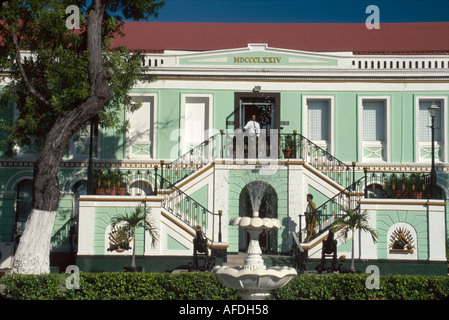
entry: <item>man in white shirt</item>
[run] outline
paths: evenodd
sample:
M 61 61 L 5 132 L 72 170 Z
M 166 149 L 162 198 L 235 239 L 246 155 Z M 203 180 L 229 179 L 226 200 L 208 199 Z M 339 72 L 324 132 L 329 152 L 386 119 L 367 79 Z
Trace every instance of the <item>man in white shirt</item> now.
M 258 122 L 256 120 L 256 116 L 254 115 L 252 115 L 252 119 L 249 121 L 248 122 L 243 129 L 243 131 L 249 130 L 248 131 L 248 133 L 251 134 L 255 134 L 257 138 L 258 136 L 259 138 L 260 130 L 260 126 Z
M 248 131 L 248 140 L 245 144 L 245 157 L 252 158 L 257 158 L 258 140 L 260 132 L 260 126 L 258 122 L 256 120 L 256 116 L 252 114 L 252 119 L 246 124 L 244 128 L 242 128 L 243 132 Z

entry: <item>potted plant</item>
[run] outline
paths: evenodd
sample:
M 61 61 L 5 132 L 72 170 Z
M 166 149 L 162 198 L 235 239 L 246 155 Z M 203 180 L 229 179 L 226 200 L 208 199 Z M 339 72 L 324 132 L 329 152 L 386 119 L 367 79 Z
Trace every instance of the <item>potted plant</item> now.
M 294 158 L 295 156 L 296 150 L 294 142 L 293 135 L 288 134 L 288 135 L 285 136 L 284 147 L 284 149 L 282 149 L 284 156 L 284 158 Z
M 422 199 L 423 193 L 425 189 L 425 184 L 420 174 L 414 173 L 409 176 L 409 184 L 408 182 L 409 190 L 409 194 L 411 198 L 418 199 Z
M 130 267 L 125 267 L 123 271 L 138 272 L 144 271 L 142 267 L 136 267 L 135 256 L 135 252 L 136 242 L 135 238 L 136 229 L 141 228 L 148 231 L 152 239 L 153 248 L 158 240 L 159 236 L 154 226 L 153 222 L 150 218 L 151 213 L 149 207 L 142 206 L 138 206 L 130 213 L 120 214 L 112 218 L 111 223 L 111 227 L 113 228 L 117 226 L 120 226 L 122 232 L 127 233 L 132 239 L 132 258 Z
M 395 173 L 394 173 L 387 178 L 386 179 L 385 186 L 385 190 L 387 197 L 395 198 L 400 199 L 398 198 L 403 198 L 405 194 L 405 185 L 406 181 L 405 181 L 404 177 L 396 175 Z
M 413 173 L 409 175 L 410 176 L 393 174 L 386 179 L 385 188 L 388 197 L 397 198 L 407 198 L 422 199 L 423 193 L 426 187 L 424 182 L 420 174 L 416 173 Z
M 126 191 L 126 185 L 125 174 L 117 170 L 106 170 L 108 171 L 101 170 L 96 171 L 94 176 L 95 194 L 100 195 L 125 195 Z

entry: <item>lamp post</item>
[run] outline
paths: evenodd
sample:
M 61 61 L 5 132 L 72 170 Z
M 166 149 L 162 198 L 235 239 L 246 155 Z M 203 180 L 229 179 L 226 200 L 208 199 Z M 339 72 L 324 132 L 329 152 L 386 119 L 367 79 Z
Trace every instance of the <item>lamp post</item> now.
M 433 199 L 435 198 L 436 184 L 436 179 L 435 158 L 435 138 L 434 134 L 435 128 L 434 122 L 436 114 L 437 115 L 439 108 L 434 102 L 429 108 L 428 111 L 431 118 L 431 133 L 432 153 L 431 174 L 431 198 Z

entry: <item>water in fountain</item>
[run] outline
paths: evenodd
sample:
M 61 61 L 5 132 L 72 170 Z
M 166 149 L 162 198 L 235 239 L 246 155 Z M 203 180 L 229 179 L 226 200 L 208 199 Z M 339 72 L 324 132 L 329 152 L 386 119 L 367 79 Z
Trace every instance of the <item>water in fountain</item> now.
M 254 181 L 256 182 L 249 183 L 247 186 L 251 204 L 252 206 L 253 212 L 258 212 L 267 187 L 267 184 L 263 182 L 259 181 Z

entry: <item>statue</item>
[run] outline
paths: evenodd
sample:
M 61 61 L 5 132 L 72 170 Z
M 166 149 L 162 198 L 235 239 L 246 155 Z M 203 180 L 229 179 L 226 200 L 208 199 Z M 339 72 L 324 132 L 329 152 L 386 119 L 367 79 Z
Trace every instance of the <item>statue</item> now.
M 212 266 L 209 262 L 209 250 L 207 244 L 207 239 L 204 235 L 202 231 L 202 229 L 200 225 L 196 225 L 198 226 L 195 226 L 196 236 L 193 240 L 193 264 L 190 269 L 197 270 L 202 269 L 207 270 L 211 270 Z M 199 256 L 202 256 L 204 259 L 204 267 L 202 268 L 199 267 L 198 260 Z
M 303 274 L 306 269 L 307 269 L 305 263 L 307 261 L 308 257 L 307 251 L 302 247 L 295 232 L 291 232 L 294 240 L 292 248 L 292 252 L 294 260 L 295 266 L 296 271 L 297 270 L 298 274 Z
M 330 229 L 326 240 L 323 241 L 322 246 L 321 262 L 320 263 L 316 268 L 319 274 L 325 271 L 330 271 L 332 272 L 341 271 L 341 266 L 337 265 L 337 240 L 334 240 L 334 233 Z M 329 268 L 326 267 L 326 256 L 328 256 L 331 255 L 332 257 L 332 266 Z

